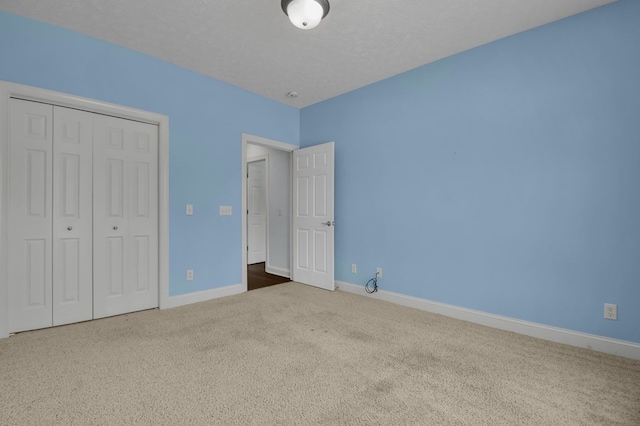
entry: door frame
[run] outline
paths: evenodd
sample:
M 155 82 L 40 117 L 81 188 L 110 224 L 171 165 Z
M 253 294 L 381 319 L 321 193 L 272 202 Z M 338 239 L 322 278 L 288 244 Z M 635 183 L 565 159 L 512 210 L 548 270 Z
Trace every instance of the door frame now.
M 269 252 L 268 248 L 269 234 L 269 158 L 268 154 L 258 156 L 247 159 L 247 164 L 263 161 L 265 162 L 265 177 L 264 181 L 265 185 L 264 192 L 265 224 L 265 265 L 268 265 L 269 261 Z M 248 230 L 248 198 L 247 200 L 247 210 L 242 210 L 246 212 L 245 217 L 246 225 Z M 247 251 L 249 246 L 248 237 L 248 232 L 247 235 Z M 247 186 L 247 188 L 247 198 L 249 195 Z
M 164 115 L 100 101 L 0 80 L 0 130 L 0 165 L 0 338 L 8 337 L 8 314 L 7 297 L 8 293 L 7 272 L 7 262 L 8 250 L 7 243 L 8 211 L 7 200 L 9 129 L 9 106 L 11 98 L 16 98 L 70 108 L 142 122 L 158 126 L 158 213 L 159 227 L 158 231 L 159 267 L 159 309 L 169 307 L 169 162 L 169 117 Z
M 242 253 L 241 275 L 242 279 L 242 291 L 247 292 L 247 222 L 246 218 L 247 204 L 247 146 L 248 144 L 261 146 L 276 149 L 290 153 L 300 148 L 299 145 L 295 145 L 265 138 L 245 133 L 242 133 L 242 142 L 241 153 L 242 157 L 241 176 L 241 183 L 242 193 L 241 197 L 242 207 L 242 211 L 244 218 L 242 221 L 242 243 L 241 247 Z M 291 191 L 291 171 L 289 180 Z M 291 228 L 291 214 L 290 219 L 289 228 Z M 293 256 L 290 249 L 290 257 Z

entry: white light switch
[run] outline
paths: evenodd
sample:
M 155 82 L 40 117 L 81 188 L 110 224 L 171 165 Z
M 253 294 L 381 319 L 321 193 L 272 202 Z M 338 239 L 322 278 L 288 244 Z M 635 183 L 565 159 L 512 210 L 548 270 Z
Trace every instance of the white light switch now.
M 232 215 L 232 206 L 220 206 L 220 215 Z
M 186 215 L 193 215 L 193 205 L 189 204 L 187 204 L 186 207 Z

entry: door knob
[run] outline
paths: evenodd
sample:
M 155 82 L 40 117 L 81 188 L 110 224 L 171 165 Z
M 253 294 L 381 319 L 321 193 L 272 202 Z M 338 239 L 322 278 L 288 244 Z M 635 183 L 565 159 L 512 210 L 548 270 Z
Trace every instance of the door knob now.
M 70 226 L 68 226 L 67 229 L 69 231 L 71 231 L 73 228 Z
M 334 223 L 335 222 L 328 221 L 320 224 L 327 226 L 332 226 Z
M 114 226 L 113 229 L 113 230 L 117 230 L 118 228 L 118 226 Z

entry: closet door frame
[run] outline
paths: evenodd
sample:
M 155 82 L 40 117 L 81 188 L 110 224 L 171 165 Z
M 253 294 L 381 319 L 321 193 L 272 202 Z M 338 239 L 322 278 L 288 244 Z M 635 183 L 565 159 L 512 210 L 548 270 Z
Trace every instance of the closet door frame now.
M 169 218 L 169 118 L 163 115 L 72 95 L 8 82 L 0 81 L 0 338 L 8 337 L 8 312 L 7 299 L 8 293 L 7 260 L 9 248 L 7 244 L 8 211 L 7 198 L 9 131 L 9 106 L 11 98 L 16 98 L 70 108 L 158 125 L 158 219 L 159 223 L 158 236 L 158 264 L 159 308 L 163 309 L 169 307 Z

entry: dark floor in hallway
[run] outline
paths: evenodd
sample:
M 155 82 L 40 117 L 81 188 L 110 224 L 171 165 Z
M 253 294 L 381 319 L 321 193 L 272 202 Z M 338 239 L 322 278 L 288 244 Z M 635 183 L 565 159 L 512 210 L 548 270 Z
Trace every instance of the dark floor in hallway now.
M 290 278 L 283 277 L 265 272 L 265 262 L 251 265 L 248 265 L 247 270 L 248 271 L 247 278 L 248 290 L 252 290 L 270 286 L 290 281 Z

